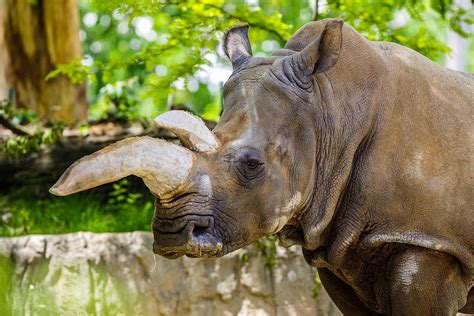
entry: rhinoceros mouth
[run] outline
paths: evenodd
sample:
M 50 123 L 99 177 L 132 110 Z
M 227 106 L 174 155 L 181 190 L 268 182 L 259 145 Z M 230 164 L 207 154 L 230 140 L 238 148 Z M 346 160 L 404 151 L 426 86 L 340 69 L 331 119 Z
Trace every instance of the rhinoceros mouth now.
M 201 220 L 189 220 L 181 231 L 170 233 L 164 233 L 154 229 L 154 234 L 153 253 L 172 259 L 185 255 L 189 257 L 218 257 L 222 251 L 223 247 L 223 242 L 213 234 L 213 225 L 210 225 L 213 221 L 203 219 Z
M 171 259 L 175 259 L 184 255 L 195 258 L 204 257 L 218 257 L 222 251 L 223 247 L 223 243 L 213 235 L 208 233 L 199 233 L 193 235 L 192 239 L 181 245 L 177 246 L 163 246 L 159 243 L 155 241 L 153 244 L 153 252 L 158 255 Z

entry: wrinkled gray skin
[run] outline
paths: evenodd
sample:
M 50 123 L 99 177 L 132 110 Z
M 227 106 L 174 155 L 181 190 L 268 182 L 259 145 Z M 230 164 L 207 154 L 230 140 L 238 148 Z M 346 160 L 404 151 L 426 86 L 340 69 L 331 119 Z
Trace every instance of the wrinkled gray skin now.
M 195 154 L 192 170 L 184 184 L 171 193 L 158 198 L 152 226 L 155 240 L 154 252 L 170 258 L 186 255 L 196 257 L 218 257 L 249 244 L 262 236 L 277 233 L 282 245 L 301 245 L 307 262 L 318 269 L 323 285 L 342 312 L 348 315 L 453 315 L 459 310 L 474 313 L 474 212 L 473 204 L 474 106 L 474 76 L 442 68 L 414 51 L 395 44 L 370 42 L 340 20 L 324 20 L 305 25 L 290 39 L 285 48 L 266 58 L 252 57 L 246 26 L 232 28 L 226 35 L 224 48 L 235 69 L 225 86 L 224 113 L 214 132 L 219 144 L 218 150 Z

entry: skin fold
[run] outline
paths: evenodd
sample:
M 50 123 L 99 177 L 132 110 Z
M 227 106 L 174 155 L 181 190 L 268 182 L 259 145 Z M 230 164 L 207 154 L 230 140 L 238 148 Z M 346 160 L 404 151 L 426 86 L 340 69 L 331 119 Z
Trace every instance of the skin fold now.
M 171 259 L 184 255 L 192 257 L 218 257 L 247 245 L 261 237 L 276 233 L 283 246 L 301 245 L 307 263 L 318 268 L 323 285 L 340 310 L 346 315 L 453 315 L 458 311 L 474 313 L 474 161 L 474 76 L 440 67 L 418 53 L 396 44 L 368 41 L 341 20 L 329 19 L 307 24 L 294 34 L 283 49 L 275 51 L 271 57 L 253 57 L 246 26 L 237 26 L 228 31 L 224 40 L 224 49 L 235 70 L 224 87 L 225 102 L 222 117 L 211 135 L 192 119 L 194 128 L 179 127 L 190 118 L 158 118 L 157 122 L 177 134 L 184 146 L 193 151 L 192 167 L 178 187 L 157 196 L 152 226 L 155 240 L 154 252 Z

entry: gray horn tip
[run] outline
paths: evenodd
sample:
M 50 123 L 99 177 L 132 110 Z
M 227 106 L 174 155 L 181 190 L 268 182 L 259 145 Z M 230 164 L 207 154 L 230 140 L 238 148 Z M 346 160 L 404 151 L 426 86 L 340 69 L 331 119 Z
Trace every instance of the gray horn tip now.
M 56 184 L 49 189 L 49 191 L 50 193 L 57 196 L 64 196 L 68 195 L 68 193 L 60 188 L 60 185 Z

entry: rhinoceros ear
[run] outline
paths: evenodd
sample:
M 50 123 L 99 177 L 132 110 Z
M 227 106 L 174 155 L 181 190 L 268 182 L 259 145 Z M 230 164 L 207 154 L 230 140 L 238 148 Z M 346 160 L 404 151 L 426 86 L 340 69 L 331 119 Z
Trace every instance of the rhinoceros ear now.
M 226 32 L 224 39 L 224 51 L 227 56 L 230 60 L 234 68 L 238 67 L 243 62 L 247 59 L 252 56 L 252 51 L 248 35 L 248 25 L 239 25 L 233 27 Z
M 330 19 L 321 34 L 312 42 L 304 48 L 301 52 L 291 56 L 294 62 L 298 64 L 298 69 L 303 69 L 307 70 L 309 74 L 319 73 L 324 72 L 333 67 L 336 63 L 340 54 L 342 43 L 342 31 L 343 21 L 338 19 Z

